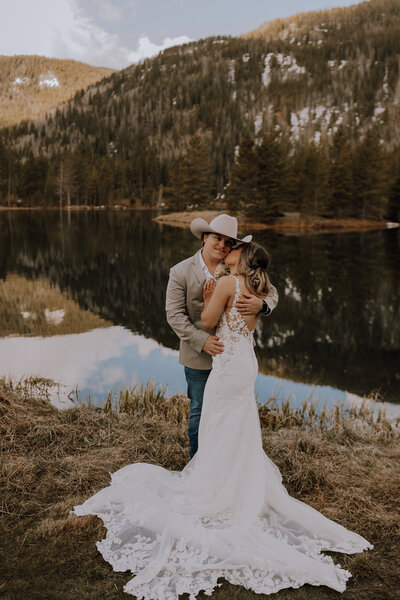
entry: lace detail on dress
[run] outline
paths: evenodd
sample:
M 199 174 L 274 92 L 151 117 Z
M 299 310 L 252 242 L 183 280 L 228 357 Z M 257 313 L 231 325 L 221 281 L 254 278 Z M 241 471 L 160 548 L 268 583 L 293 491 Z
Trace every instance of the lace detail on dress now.
M 235 294 L 233 302 L 229 312 L 228 313 L 224 312 L 221 317 L 221 321 L 219 327 L 221 329 L 225 326 L 227 327 L 233 336 L 243 337 L 252 339 L 252 333 L 249 329 L 246 323 L 236 306 L 237 300 L 239 299 L 241 292 L 238 277 L 233 275 L 229 275 L 235 279 Z
M 216 330 L 216 334 L 224 344 L 224 352 L 213 358 L 213 369 L 220 373 L 229 370 L 235 356 L 242 355 L 250 351 L 254 355 L 253 349 L 254 343 L 253 332 L 249 330 L 247 324 L 238 310 L 236 304 L 241 292 L 237 276 L 229 275 L 235 279 L 235 296 L 231 307 L 228 313 L 224 311 L 221 316 Z M 257 369 L 256 361 L 254 356 L 254 368 Z
M 122 545 L 112 524 L 112 519 L 102 517 L 109 530 L 106 539 L 96 544 L 104 558 L 113 566 L 113 570 L 117 572 L 129 571 L 141 574 L 127 582 L 124 588 L 125 592 L 134 595 L 140 600 L 177 600 L 181 594 L 188 593 L 190 599 L 194 600 L 199 592 L 203 590 L 206 595 L 211 595 L 215 588 L 219 586 L 218 579 L 222 577 L 234 585 L 239 585 L 260 594 L 271 594 L 288 587 L 297 588 L 305 584 L 321 585 L 321 574 L 300 573 L 295 577 L 269 569 L 252 566 L 229 569 L 224 568 L 220 559 L 210 554 L 210 550 L 204 546 L 190 544 L 183 539 L 178 539 L 168 546 L 168 553 L 156 577 L 151 577 L 151 559 L 153 551 L 161 543 L 161 536 L 149 537 L 137 534 L 131 543 Z M 332 558 L 312 552 L 314 559 L 328 567 L 330 574 L 323 583 L 332 587 L 338 591 L 345 591 L 346 582 L 351 575 L 348 571 L 333 563 Z M 150 568 L 149 581 L 143 574 L 148 566 Z M 275 539 L 282 539 L 274 532 Z

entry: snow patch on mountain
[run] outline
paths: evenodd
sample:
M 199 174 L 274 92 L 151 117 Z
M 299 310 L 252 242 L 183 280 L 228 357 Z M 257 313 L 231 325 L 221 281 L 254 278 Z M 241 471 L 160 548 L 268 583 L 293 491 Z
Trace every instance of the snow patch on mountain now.
M 289 55 L 284 55 L 281 53 L 276 53 L 270 52 L 265 58 L 265 68 L 262 77 L 263 83 L 266 87 L 270 84 L 271 78 L 271 71 L 274 66 L 278 66 L 282 80 L 285 81 L 291 77 L 305 74 L 306 71 L 304 67 L 300 66 L 297 62 L 296 58 Z M 275 65 L 271 64 L 275 61 Z
M 231 60 L 229 64 L 228 76 L 228 80 L 230 83 L 234 83 L 235 81 L 235 61 L 233 60 Z
M 45 87 L 49 87 L 51 88 L 56 87 L 60 87 L 60 85 L 59 81 L 55 75 L 51 72 L 50 71 L 46 74 L 41 74 L 39 77 L 39 85 L 41 88 Z
M 375 119 L 377 117 L 386 111 L 386 108 L 381 105 L 381 103 L 378 103 L 374 110 L 374 115 Z
M 340 109 L 334 106 L 328 107 L 321 105 L 313 107 L 305 107 L 298 112 L 293 111 L 290 116 L 291 135 L 296 139 L 299 139 L 301 132 L 310 124 L 314 130 L 314 141 L 318 144 L 320 141 L 322 133 L 330 135 L 336 132 L 338 128 L 344 121 L 344 117 L 349 111 L 349 106 L 347 102 Z
M 293 135 L 297 140 L 299 136 L 302 129 L 309 123 L 310 119 L 310 107 L 305 107 L 297 113 L 293 111 L 290 116 L 291 131 Z
M 65 311 L 64 309 L 52 310 L 52 311 L 47 308 L 45 310 L 45 317 L 47 322 L 52 324 L 55 325 L 59 325 L 63 320 L 65 315 Z
M 316 145 L 320 145 L 319 144 L 321 140 L 321 132 L 319 131 L 315 131 L 314 136 L 314 141 Z
M 25 85 L 30 83 L 30 79 L 27 77 L 22 77 L 24 78 L 18 77 L 14 80 L 13 84 L 16 85 Z
M 258 135 L 262 127 L 263 119 L 263 113 L 261 112 L 257 114 L 254 120 L 254 125 L 255 135 Z

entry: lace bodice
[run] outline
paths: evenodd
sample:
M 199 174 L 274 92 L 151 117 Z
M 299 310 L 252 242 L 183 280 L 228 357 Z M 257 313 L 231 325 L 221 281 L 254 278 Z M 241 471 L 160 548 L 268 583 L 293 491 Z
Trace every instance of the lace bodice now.
M 232 305 L 229 311 L 222 313 L 216 330 L 216 334 L 224 344 L 224 351 L 213 358 L 213 369 L 220 373 L 236 369 L 238 360 L 242 363 L 246 356 L 250 358 L 252 378 L 256 376 L 257 370 L 257 364 L 254 352 L 254 343 L 253 332 L 249 330 L 248 326 L 236 306 L 237 301 L 241 293 L 238 276 L 228 275 L 235 279 L 235 294 Z
M 240 338 L 243 337 L 253 342 L 253 333 L 249 329 L 247 324 L 238 310 L 236 306 L 237 301 L 239 298 L 241 293 L 238 276 L 230 275 L 229 276 L 234 278 L 235 282 L 235 296 L 231 307 L 228 313 L 224 312 L 221 317 L 217 327 L 217 335 L 226 337 L 233 337 L 236 341 Z

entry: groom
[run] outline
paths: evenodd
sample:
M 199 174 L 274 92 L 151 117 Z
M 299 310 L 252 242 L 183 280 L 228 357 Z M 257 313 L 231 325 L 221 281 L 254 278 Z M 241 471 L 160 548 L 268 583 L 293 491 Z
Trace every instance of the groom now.
M 192 233 L 202 241 L 202 248 L 193 256 L 184 260 L 171 268 L 166 297 L 166 313 L 168 322 L 180 340 L 179 361 L 184 367 L 187 384 L 187 394 L 190 400 L 189 429 L 190 455 L 192 459 L 198 448 L 198 431 L 205 386 L 212 367 L 212 357 L 222 353 L 224 348 L 218 337 L 214 335 L 215 331 L 206 332 L 201 321 L 201 315 L 203 308 L 203 286 L 206 281 L 213 279 L 218 265 L 227 255 L 235 244 L 249 243 L 252 238 L 251 234 L 240 240 L 237 236 L 237 219 L 222 213 L 208 224 L 203 218 L 197 218 L 192 221 L 190 226 Z M 242 295 L 236 305 L 241 314 L 247 315 L 260 313 L 267 315 L 274 309 L 278 301 L 278 293 L 273 285 L 267 297 L 262 299 L 250 294 Z

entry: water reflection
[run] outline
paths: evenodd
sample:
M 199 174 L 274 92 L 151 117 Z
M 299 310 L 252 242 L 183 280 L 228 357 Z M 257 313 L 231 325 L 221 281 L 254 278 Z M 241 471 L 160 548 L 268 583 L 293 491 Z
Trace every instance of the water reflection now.
M 104 359 L 97 371 L 84 360 L 86 342 L 79 336 L 64 335 L 64 351 L 71 342 L 75 349 L 64 359 L 79 363 L 84 381 L 112 381 L 125 384 L 125 373 L 144 381 L 151 377 L 163 383 L 162 355 L 168 364 L 164 371 L 172 378 L 171 391 L 182 376 L 179 366 L 179 380 L 174 378 L 176 355 L 162 354 L 161 348 L 176 350 L 177 340 L 165 320 L 164 310 L 165 292 L 170 266 L 196 251 L 199 243 L 189 232 L 155 224 L 148 213 L 77 213 L 61 223 L 57 213 L 34 212 L 21 214 L 0 215 L 0 277 L 7 280 L 0 284 L 0 336 L 67 334 L 69 325 L 62 331 L 56 329 L 66 324 L 65 304 L 54 302 L 41 304 L 41 321 L 23 315 L 30 311 L 24 299 L 18 306 L 4 287 L 19 277 L 20 297 L 24 296 L 22 280 L 36 286 L 38 282 L 70 299 L 88 318 L 86 328 L 68 331 L 95 339 L 95 330 L 109 326 L 114 347 L 122 344 L 123 352 Z M 261 320 L 257 329 L 258 355 L 261 371 L 283 384 L 284 379 L 299 383 L 297 387 L 290 383 L 290 389 L 301 397 L 301 384 L 322 386 L 348 391 L 359 396 L 378 389 L 388 401 L 400 401 L 400 318 L 399 231 L 393 230 L 362 233 L 298 236 L 285 236 L 269 232 L 256 233 L 255 238 L 271 250 L 273 257 L 271 278 L 281 294 L 281 302 L 272 317 Z M 140 359 L 138 340 L 124 343 L 120 330 L 155 344 L 148 367 Z M 0 369 L 4 373 L 4 362 L 10 338 L 5 338 L 0 348 Z M 108 345 L 103 336 L 95 342 L 100 346 Z
M 2 371 L 15 380 L 19 380 L 28 374 L 52 379 L 56 382 L 63 382 L 60 386 L 53 389 L 52 402 L 61 408 L 72 406 L 77 399 L 84 401 L 90 396 L 91 401 L 98 405 L 102 405 L 109 391 L 153 379 L 156 370 L 156 380 L 162 387 L 167 386 L 168 394 L 179 393 L 185 390 L 185 381 L 182 367 L 178 363 L 178 352 L 165 348 L 153 340 L 134 334 L 120 326 L 101 328 L 83 333 L 43 338 L 29 337 L 0 338 L 0 355 L 2 359 Z M 258 374 L 255 389 L 259 401 L 263 402 L 273 396 L 280 400 L 289 399 L 291 405 L 299 405 L 306 399 L 319 399 L 321 406 L 326 403 L 328 407 L 339 401 L 346 401 L 346 393 L 327 386 L 312 386 L 270 376 Z
M 14 335 L 39 336 L 43 337 L 73 333 L 78 333 L 100 327 L 106 327 L 112 324 L 89 311 L 81 309 L 77 302 L 71 299 L 68 294 L 62 293 L 57 285 L 50 285 L 46 279 L 42 278 L 31 280 L 19 275 L 11 274 L 0 284 L 0 337 Z
M 79 334 L 59 335 L 47 338 L 38 337 L 16 337 L 0 339 L 0 355 L 2 359 L 2 372 L 16 379 L 31 375 L 49 378 L 62 385 L 59 395 L 64 399 L 69 395 L 76 400 L 76 389 L 80 390 L 78 396 L 82 401 L 89 395 L 96 404 L 101 404 L 111 389 L 130 385 L 153 378 L 156 370 L 158 381 L 162 384 L 167 384 L 171 393 L 182 391 L 183 376 L 177 362 L 177 352 L 163 347 L 152 340 L 134 334 L 122 327 L 117 326 L 104 329 L 102 328 Z

